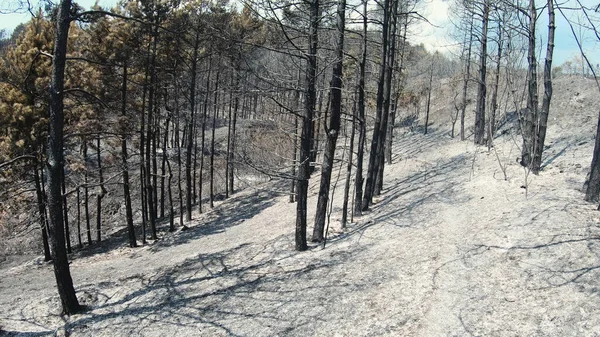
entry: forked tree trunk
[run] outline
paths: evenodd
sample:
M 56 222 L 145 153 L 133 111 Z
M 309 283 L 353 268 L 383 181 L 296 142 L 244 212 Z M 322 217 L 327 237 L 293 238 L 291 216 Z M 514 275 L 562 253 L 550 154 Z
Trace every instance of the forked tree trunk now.
M 544 70 L 544 96 L 542 100 L 542 105 L 536 127 L 536 134 L 534 148 L 532 167 L 532 173 L 537 174 L 541 169 L 542 161 L 542 157 L 547 128 L 547 124 L 553 87 L 552 86 L 552 62 L 554 45 L 555 25 L 554 5 L 553 0 L 547 0 L 549 19 L 548 32 L 548 40 Z
M 296 197 L 297 201 L 296 214 L 295 239 L 295 250 L 304 252 L 307 248 L 306 230 L 307 226 L 308 183 L 310 176 L 310 167 L 311 147 L 313 135 L 313 118 L 316 101 L 317 58 L 318 40 L 318 32 L 320 8 L 320 0 L 310 0 L 309 5 L 309 21 L 308 50 L 306 54 L 305 90 L 304 111 L 304 115 L 302 121 L 302 127 L 299 156 L 299 167 L 297 179 L 297 193 Z
M 336 56 L 331 83 L 331 110 L 329 122 L 329 128 L 326 132 L 326 142 L 324 150 L 323 161 L 321 172 L 321 178 L 315 220 L 315 224 L 312 239 L 313 242 L 322 242 L 324 239 L 324 232 L 327 207 L 329 199 L 329 193 L 337 140 L 340 131 L 342 103 L 343 54 L 344 48 L 345 14 L 346 0 L 339 0 L 337 11 L 337 37 Z
M 390 15 L 390 0 L 385 0 L 383 3 L 382 44 L 381 60 L 378 79 L 376 106 L 376 116 L 374 126 L 374 130 L 371 141 L 366 181 L 362 203 L 362 211 L 368 210 L 373 198 L 376 182 L 376 178 L 378 174 L 378 151 L 380 140 L 380 132 L 384 111 L 384 93 L 388 51 L 388 39 Z
M 538 118 L 538 97 L 537 70 L 535 24 L 537 20 L 537 13 L 534 0 L 530 0 L 529 5 L 529 18 L 530 16 L 528 38 L 529 36 L 528 55 L 528 91 L 527 108 L 522 119 L 522 131 L 523 143 L 521 157 L 521 165 L 528 168 L 532 168 L 534 148 L 536 142 L 534 138 L 536 136 L 535 125 Z

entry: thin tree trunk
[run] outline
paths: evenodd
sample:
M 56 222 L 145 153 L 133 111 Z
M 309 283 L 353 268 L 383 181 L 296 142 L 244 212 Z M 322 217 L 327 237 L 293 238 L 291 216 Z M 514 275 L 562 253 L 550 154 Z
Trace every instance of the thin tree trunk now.
M 485 145 L 485 107 L 487 92 L 486 78 L 487 70 L 486 66 L 487 58 L 487 40 L 489 12 L 489 7 L 488 0 L 483 1 L 482 31 L 480 57 L 479 80 L 477 102 L 474 132 L 474 143 L 478 145 Z
M 101 237 L 102 205 L 102 200 L 106 193 L 106 190 L 104 186 L 103 172 L 101 156 L 101 150 L 100 135 L 97 138 L 97 161 L 99 176 L 99 184 L 97 198 L 97 202 L 96 225 L 96 232 L 97 242 L 101 242 Z
M 79 185 L 77 188 L 77 229 L 78 247 L 79 249 L 83 248 L 83 245 L 81 235 L 81 195 Z
M 503 48 L 503 30 L 500 25 L 498 28 L 498 48 L 496 58 L 496 69 L 494 83 L 494 89 L 492 94 L 490 115 L 488 119 L 488 148 L 491 148 L 495 134 L 496 130 L 496 114 L 498 106 L 497 100 L 498 100 L 499 83 L 501 70 L 501 63 Z
M 232 120 L 230 146 L 228 165 L 229 169 L 229 191 L 231 195 L 235 193 L 234 185 L 234 181 L 235 159 L 236 137 L 237 118 L 239 106 L 239 98 L 237 94 L 234 99 L 234 106 Z M 236 88 L 239 87 L 239 78 L 236 82 Z
M 121 153 L 122 161 L 123 183 L 124 199 L 126 211 L 126 218 L 128 234 L 129 244 L 131 248 L 137 247 L 137 243 L 136 238 L 133 220 L 133 214 L 130 189 L 128 157 L 127 142 L 127 137 L 124 133 L 121 137 Z M 126 62 L 123 67 L 123 74 L 121 95 L 122 99 L 121 106 L 121 113 L 124 118 L 126 118 L 127 100 L 127 86 L 128 68 Z
M 89 186 L 88 188 L 89 178 L 88 180 L 89 175 L 87 167 L 87 148 L 88 150 L 87 140 L 84 139 L 82 147 L 84 163 L 85 167 L 84 178 L 84 206 L 86 225 L 87 237 L 88 245 L 92 245 L 91 226 L 89 207 Z
M 39 223 L 42 234 L 42 240 L 44 256 L 44 261 L 49 261 L 52 259 L 49 246 L 47 229 L 46 212 L 46 208 L 44 198 L 44 194 L 42 188 L 42 182 L 40 168 L 39 169 L 40 164 L 36 161 L 34 164 L 34 179 L 37 201 L 38 206 L 39 216 L 40 223 Z
M 153 130 L 154 116 L 154 99 L 156 79 L 156 60 L 158 37 L 158 25 L 155 27 L 152 42 L 152 48 L 150 64 L 150 81 L 148 93 L 148 119 L 146 136 L 145 165 L 145 178 L 147 213 L 150 226 L 152 241 L 157 239 L 155 212 L 155 201 L 152 173 L 152 159 L 151 155 L 152 151 Z
M 435 55 L 433 55 L 430 67 L 429 81 L 427 98 L 426 109 L 426 114 L 425 125 L 424 134 L 428 134 L 428 128 L 430 112 L 431 95 L 432 89 L 433 72 L 434 66 Z
M 70 237 L 69 223 L 68 218 L 68 209 L 66 189 L 66 179 L 65 175 L 64 164 L 63 166 L 61 180 L 62 195 L 63 201 L 63 215 L 65 235 L 66 247 L 68 254 L 72 253 Z
M 363 174 L 364 148 L 366 137 L 365 103 L 365 72 L 367 56 L 367 35 L 368 23 L 367 0 L 363 0 L 363 43 L 361 60 L 359 64 L 358 102 L 358 122 L 355 126 L 359 128 L 358 132 L 357 157 L 357 163 L 355 183 L 354 215 L 358 216 L 362 215 L 363 185 Z
M 344 192 L 342 211 L 341 227 L 345 229 L 347 222 L 348 208 L 350 188 L 351 182 L 351 177 L 353 162 L 353 157 L 355 134 L 355 128 L 357 108 L 356 107 L 356 91 L 354 97 L 352 120 L 351 125 L 350 147 L 349 150 L 346 177 Z
M 468 86 L 470 79 L 471 58 L 473 39 L 473 16 L 471 13 L 471 20 L 469 28 L 468 39 L 468 43 L 467 54 L 465 62 L 466 64 L 466 68 L 465 75 L 463 81 L 462 103 L 461 107 L 460 124 L 460 133 L 461 141 L 464 141 L 466 139 L 465 128 L 465 118 L 467 102 L 467 98 Z
M 216 121 L 218 117 L 218 97 L 219 82 L 220 72 L 218 69 L 217 71 L 215 83 L 215 87 L 213 107 L 212 134 L 211 139 L 210 169 L 210 183 L 209 187 L 210 191 L 210 207 L 213 208 L 214 206 L 214 201 L 215 197 L 214 192 L 214 168 L 215 146 L 215 141 Z
M 206 140 L 206 128 L 208 112 L 208 103 L 210 92 L 210 86 L 212 67 L 212 58 L 209 58 L 208 75 L 207 73 L 206 90 L 203 106 L 203 110 L 201 138 L 201 156 L 200 161 L 199 184 L 199 189 L 198 204 L 199 212 L 202 213 L 202 206 L 203 184 L 204 159 Z
M 186 176 L 186 220 L 191 222 L 192 214 L 192 194 L 193 187 L 191 169 L 192 171 L 192 153 L 194 141 L 196 137 L 194 137 L 195 111 L 195 104 L 196 100 L 195 96 L 196 92 L 196 82 L 197 70 L 198 52 L 200 41 L 199 29 L 196 32 L 193 54 L 191 62 L 191 71 L 190 76 L 191 76 L 189 97 L 190 103 L 190 116 L 188 122 L 188 136 L 187 141 L 186 164 L 185 174 Z

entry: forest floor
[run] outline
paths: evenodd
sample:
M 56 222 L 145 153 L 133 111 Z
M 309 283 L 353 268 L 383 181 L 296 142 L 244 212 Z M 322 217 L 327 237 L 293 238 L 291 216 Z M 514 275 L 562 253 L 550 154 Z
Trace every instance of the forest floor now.
M 106 252 L 82 255 L 73 260 L 71 269 L 79 298 L 90 310 L 67 318 L 58 315 L 59 307 L 51 266 L 37 259 L 0 268 L 0 335 L 21 336 L 69 335 L 74 336 L 525 336 L 600 336 L 600 215 L 595 205 L 584 202 L 582 188 L 591 159 L 595 115 L 586 123 L 584 115 L 576 128 L 565 123 L 550 123 L 543 171 L 536 177 L 517 165 L 519 138 L 508 133 L 497 139 L 495 148 L 478 147 L 449 137 L 446 129 L 432 126 L 428 135 L 406 129 L 396 130 L 393 164 L 386 166 L 385 188 L 369 211 L 342 230 L 339 225 L 343 178 L 338 181 L 326 248 L 312 244 L 308 252 L 294 252 L 295 205 L 272 182 L 240 192 L 188 223 L 189 230 L 166 234 L 161 240 L 141 248 L 129 249 L 123 241 Z M 318 190 L 318 174 L 311 179 L 310 224 Z

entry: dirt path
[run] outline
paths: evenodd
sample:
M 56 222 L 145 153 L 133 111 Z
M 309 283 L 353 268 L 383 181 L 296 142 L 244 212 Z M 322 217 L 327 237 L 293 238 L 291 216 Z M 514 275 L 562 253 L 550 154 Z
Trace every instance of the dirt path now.
M 169 235 L 151 246 L 133 250 L 124 248 L 75 260 L 71 265 L 81 300 L 93 309 L 64 321 L 56 315 L 57 302 L 49 265 L 29 265 L 0 271 L 0 327 L 14 335 L 48 336 L 65 327 L 72 336 L 463 336 L 600 336 L 600 257 L 598 218 L 593 206 L 582 202 L 580 193 L 574 189 L 579 172 L 566 173 L 563 166 L 588 160 L 583 155 L 553 162 L 554 167 L 529 182 L 526 197 L 521 170 L 517 165 L 507 164 L 508 182 L 498 178 L 498 163 L 493 155 L 435 132 L 431 135 L 398 134 L 393 165 L 387 167 L 386 187 L 371 211 L 342 231 L 333 224 L 326 250 L 313 245 L 308 253 L 293 252 L 294 204 L 265 184 L 264 189 L 243 191 L 202 217 L 187 231 Z M 511 142 L 507 140 L 497 147 L 510 155 Z M 331 218 L 334 224 L 339 219 L 338 199 Z

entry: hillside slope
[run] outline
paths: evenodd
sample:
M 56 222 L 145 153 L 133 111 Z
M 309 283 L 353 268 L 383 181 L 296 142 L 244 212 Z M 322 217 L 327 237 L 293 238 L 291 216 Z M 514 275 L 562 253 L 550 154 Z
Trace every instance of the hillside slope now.
M 345 231 L 338 228 L 342 179 L 338 183 L 326 249 L 314 246 L 303 254 L 293 251 L 294 204 L 271 183 L 235 195 L 190 224 L 190 230 L 172 233 L 154 244 L 139 249 L 121 248 L 105 253 L 77 258 L 71 265 L 75 284 L 82 302 L 90 306 L 89 312 L 64 319 L 56 315 L 58 303 L 50 266 L 34 262 L 0 271 L 0 329 L 7 335 L 43 336 L 66 331 L 72 336 L 460 336 L 585 336 L 600 335 L 600 219 L 595 205 L 584 203 L 581 189 L 591 158 L 597 100 L 592 89 L 576 92 L 561 91 L 552 112 L 543 172 L 538 176 L 528 175 L 515 161 L 519 154 L 519 137 L 510 131 L 496 140 L 496 149 L 489 150 L 448 137 L 449 126 L 433 124 L 428 135 L 397 128 L 393 164 L 386 167 L 385 189 L 368 214 L 356 219 Z M 315 205 L 318 182 L 315 176 L 311 183 L 311 208 Z

